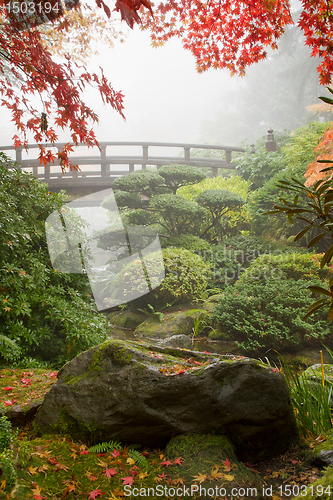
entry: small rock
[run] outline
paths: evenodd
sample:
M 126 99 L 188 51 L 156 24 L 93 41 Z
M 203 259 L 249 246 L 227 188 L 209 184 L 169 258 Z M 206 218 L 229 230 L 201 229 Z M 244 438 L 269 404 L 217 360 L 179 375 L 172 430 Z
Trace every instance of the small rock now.
M 5 413 L 6 416 L 13 426 L 20 426 L 32 421 L 34 418 L 38 410 L 41 405 L 41 401 L 36 403 L 32 403 L 24 406 L 23 408 L 19 405 L 15 405 L 10 407 Z M 2 412 L 0 410 L 0 416 L 2 416 Z
M 189 349 L 192 347 L 191 338 L 186 335 L 174 335 L 160 342 L 159 345 L 163 346 L 176 347 L 182 348 Z
M 333 465 L 333 450 L 321 450 L 318 456 L 313 460 L 313 464 L 321 468 L 326 466 Z

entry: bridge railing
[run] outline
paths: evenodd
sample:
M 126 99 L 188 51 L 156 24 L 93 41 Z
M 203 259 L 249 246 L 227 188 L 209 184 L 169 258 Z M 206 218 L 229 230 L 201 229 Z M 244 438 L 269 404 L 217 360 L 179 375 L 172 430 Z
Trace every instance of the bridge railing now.
M 87 149 L 87 154 L 83 156 L 74 153 L 69 156 L 72 163 L 79 166 L 80 170 L 62 173 L 59 160 L 46 166 L 41 165 L 38 158 L 22 157 L 28 155 L 23 147 L 15 148 L 13 146 L 0 146 L 0 150 L 12 155 L 21 169 L 30 171 L 39 179 L 55 187 L 62 184 L 87 184 L 93 182 L 105 183 L 106 178 L 114 178 L 132 172 L 138 167 L 144 169 L 149 165 L 158 167 L 168 164 L 182 164 L 198 166 L 210 170 L 212 176 L 218 175 L 218 169 L 235 169 L 235 163 L 231 163 L 233 152 L 244 152 L 244 148 L 202 144 L 182 143 L 142 142 L 100 142 L 100 150 L 96 156 L 91 149 Z M 120 146 L 127 149 L 132 148 L 141 148 L 141 154 L 125 155 L 110 154 L 110 150 Z M 217 155 L 224 152 L 224 157 L 214 158 L 199 157 L 190 155 L 192 150 L 213 150 Z M 174 149 L 180 149 L 182 156 L 156 155 L 151 154 L 152 148 Z M 49 148 L 62 149 L 65 143 L 52 143 L 42 145 Z M 40 148 L 38 144 L 30 144 L 28 151 Z M 85 145 L 78 145 L 79 149 Z M 129 167 L 124 169 L 125 164 Z

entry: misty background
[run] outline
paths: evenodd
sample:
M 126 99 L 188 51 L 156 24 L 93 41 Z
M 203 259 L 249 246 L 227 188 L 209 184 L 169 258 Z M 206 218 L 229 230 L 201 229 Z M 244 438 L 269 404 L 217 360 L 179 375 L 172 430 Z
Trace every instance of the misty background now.
M 317 71 L 318 59 L 311 58 L 309 48 L 304 45 L 304 39 L 296 26 L 289 27 L 279 43 L 279 50 L 270 51 L 267 60 L 250 67 L 245 77 L 231 77 L 227 70 L 213 70 L 200 74 L 195 71 L 195 60 L 191 53 L 183 49 L 180 41 L 175 39 L 158 48 L 151 47 L 149 33 L 142 32 L 137 25 L 134 30 L 128 30 L 124 43 L 116 39 L 113 48 L 98 47 L 99 56 L 87 62 L 88 69 L 98 71 L 100 65 L 116 91 L 121 91 L 124 95 L 126 121 L 108 106 L 103 106 L 98 91 L 88 88 L 83 97 L 99 116 L 100 122 L 94 128 L 98 141 L 146 141 L 203 143 L 233 146 L 250 144 L 266 134 L 269 127 L 275 131 L 292 130 L 313 120 L 325 121 L 333 118 L 330 114 L 315 115 L 308 110 L 307 106 L 319 103 L 318 96 L 327 94 L 325 87 L 320 86 Z M 8 111 L 1 107 L 0 145 L 12 145 L 12 136 L 16 131 Z M 69 132 L 59 131 L 59 141 L 69 141 Z M 42 103 L 36 100 L 36 105 L 42 109 Z M 120 29 L 126 32 L 123 22 Z M 298 14 L 294 14 L 295 22 Z

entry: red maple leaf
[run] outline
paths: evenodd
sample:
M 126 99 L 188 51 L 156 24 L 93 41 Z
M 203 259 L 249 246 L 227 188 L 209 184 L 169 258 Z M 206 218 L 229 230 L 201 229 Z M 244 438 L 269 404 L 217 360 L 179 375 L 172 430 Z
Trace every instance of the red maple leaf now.
M 163 471 L 163 473 L 159 475 L 158 473 L 158 477 L 162 478 L 160 479 L 165 479 L 167 477 L 165 473 Z
M 117 470 L 113 468 L 109 469 L 106 468 L 105 471 L 105 476 L 110 479 L 112 476 L 113 478 L 113 476 L 118 474 Z
M 4 401 L 4 405 L 6 406 L 10 406 L 13 405 L 14 401 L 15 400 L 6 400 L 8 401 Z
M 115 458 L 119 456 L 121 452 L 118 450 L 114 449 L 113 452 L 112 452 L 109 454 Z
M 159 464 L 161 465 L 165 465 L 167 467 L 170 465 L 172 465 L 172 461 L 164 461 Z
M 30 385 L 32 383 L 31 379 L 26 379 L 22 378 L 21 380 L 22 381 L 20 382 L 26 386 Z
M 94 500 L 95 499 L 99 496 L 101 496 L 105 494 L 106 493 L 101 491 L 103 490 L 99 489 L 95 489 L 97 490 L 94 490 L 89 493 L 89 497 L 88 500 L 90 499 Z
M 182 465 L 182 462 L 185 460 L 181 458 L 183 457 L 179 457 L 177 458 L 176 458 L 174 463 L 176 464 L 174 465 Z
M 14 387 L 8 387 L 10 386 L 4 388 L 5 391 L 10 391 L 14 389 Z
M 226 467 L 230 467 L 231 465 L 231 463 L 227 457 L 225 461 L 222 460 L 222 462 Z
M 132 476 L 128 476 L 124 478 L 119 478 L 123 481 L 123 485 L 130 485 L 130 486 L 132 485 L 134 481 L 134 477 Z

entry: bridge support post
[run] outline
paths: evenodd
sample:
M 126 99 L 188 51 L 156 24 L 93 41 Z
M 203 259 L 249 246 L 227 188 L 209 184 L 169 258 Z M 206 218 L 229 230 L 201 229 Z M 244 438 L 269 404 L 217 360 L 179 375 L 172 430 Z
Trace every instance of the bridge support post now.
M 20 169 L 22 164 L 21 161 L 22 163 L 22 148 L 21 146 L 17 148 L 15 152 L 16 158 L 15 160 L 19 167 Z
M 132 164 L 129 164 L 129 173 L 135 172 L 134 171 L 134 164 L 130 163 Z
M 226 150 L 225 153 L 226 159 L 226 163 L 229 164 L 231 163 L 231 151 Z
M 184 158 L 186 161 L 190 161 L 190 148 L 188 147 L 184 147 Z
M 146 146 L 142 146 L 143 154 L 143 159 L 142 168 L 143 170 L 146 169 L 147 163 L 146 164 L 145 160 L 148 160 L 148 148 L 150 147 Z
M 109 177 L 110 175 L 110 164 L 106 162 L 106 146 L 102 146 L 101 149 L 101 176 L 104 177 Z
M 212 167 L 212 176 L 214 177 L 218 175 L 218 167 Z

